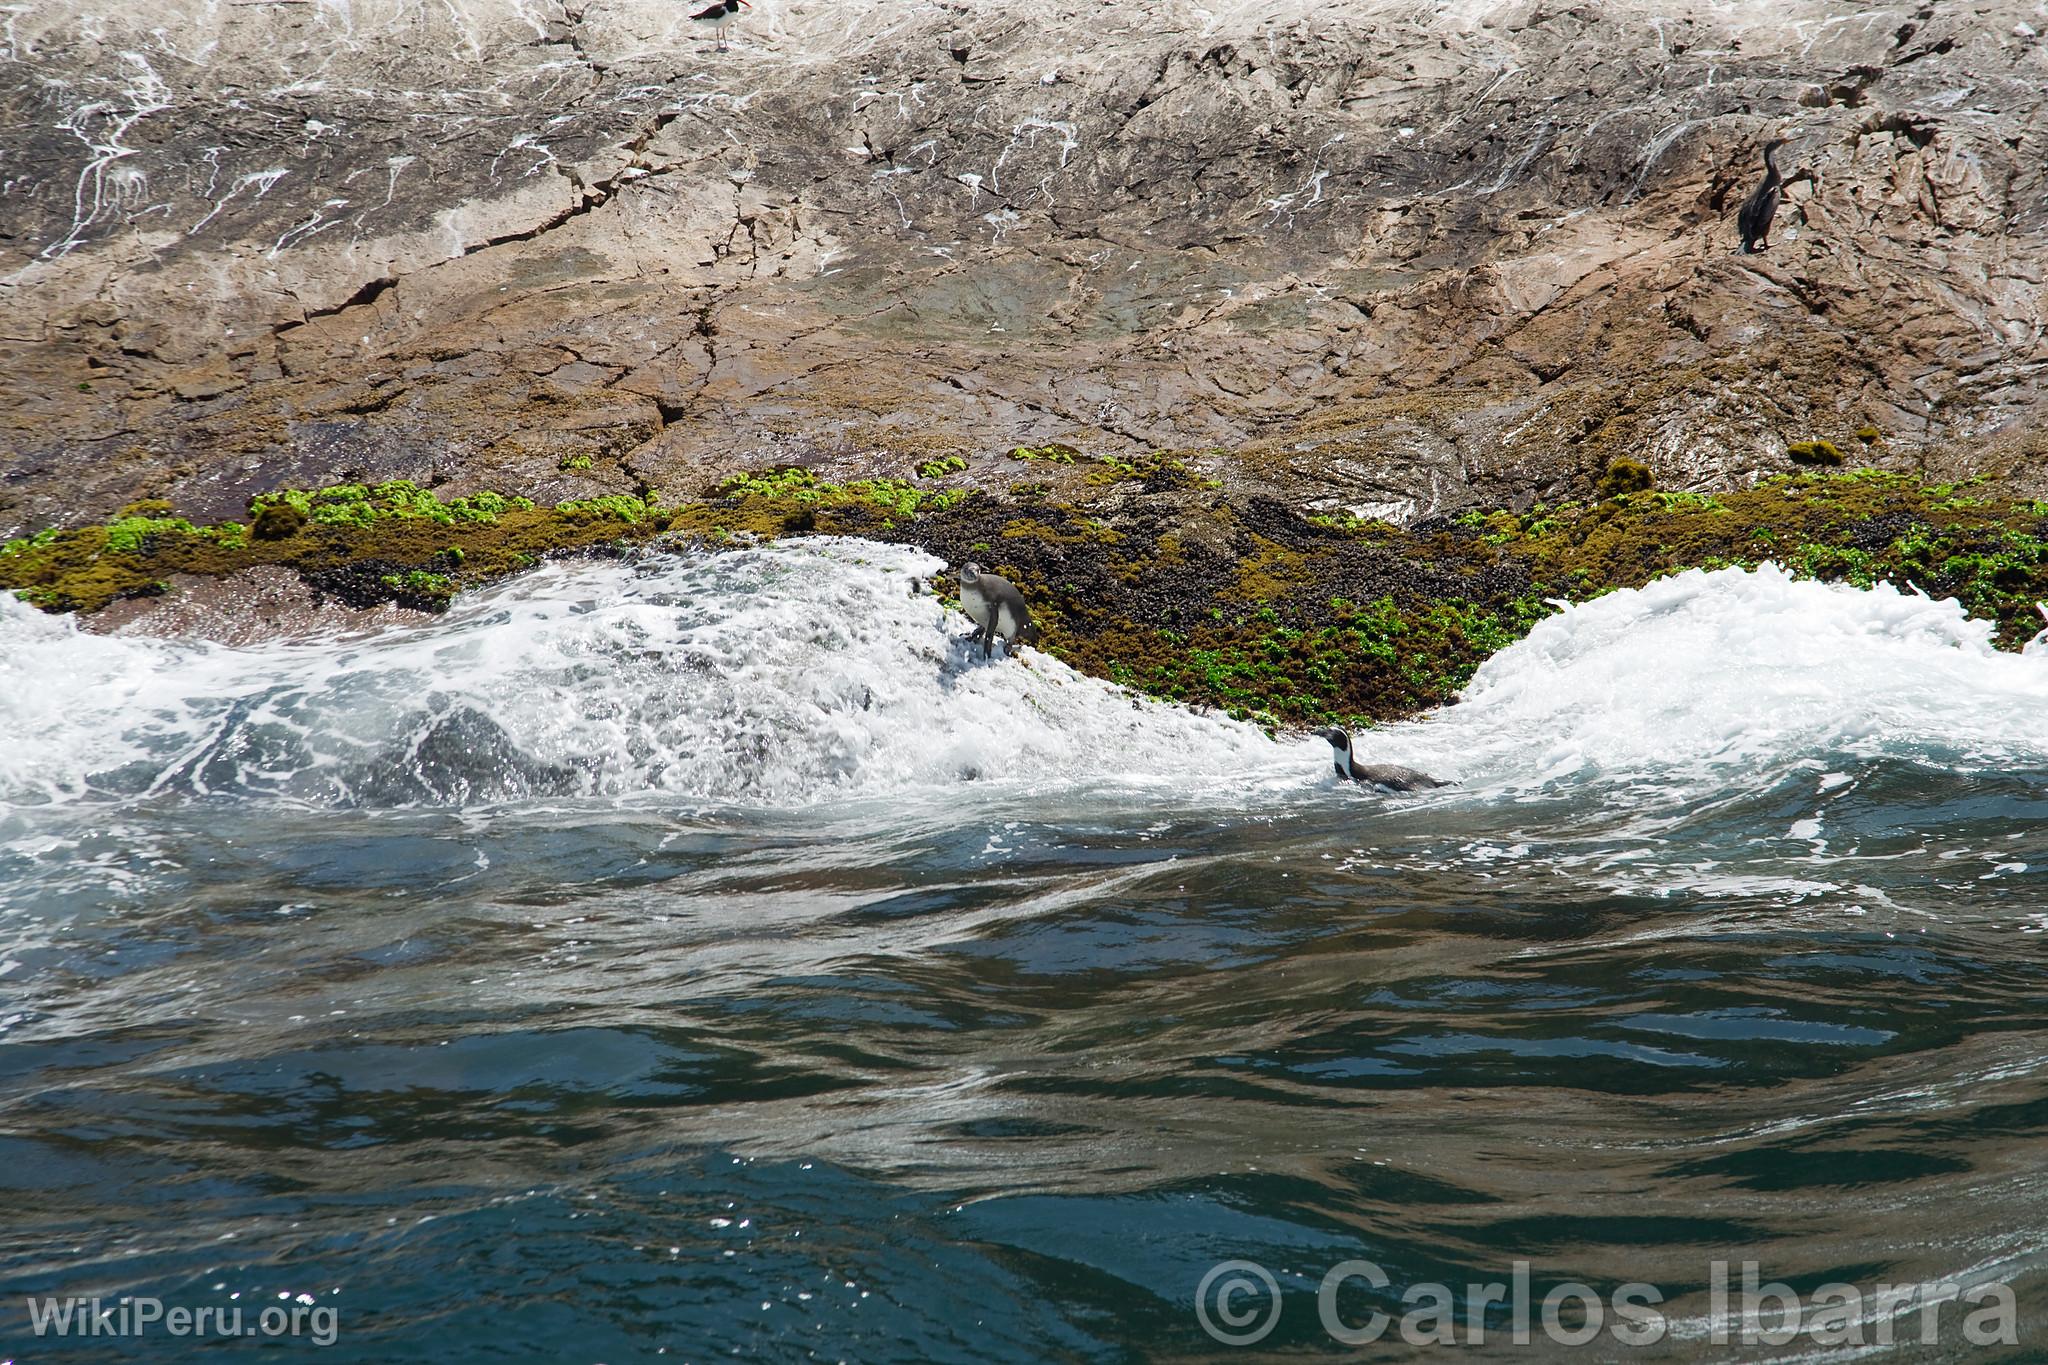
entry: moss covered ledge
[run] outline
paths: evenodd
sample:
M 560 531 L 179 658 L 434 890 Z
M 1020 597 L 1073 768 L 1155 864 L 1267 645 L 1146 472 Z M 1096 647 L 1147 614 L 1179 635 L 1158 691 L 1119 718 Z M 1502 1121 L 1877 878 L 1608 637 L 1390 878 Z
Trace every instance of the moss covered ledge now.
M 1473 511 L 1400 527 L 1343 516 L 1305 516 L 1267 496 L 1233 496 L 1162 457 L 1092 472 L 1061 500 L 1037 480 L 997 493 L 950 485 L 958 466 L 933 461 L 905 478 L 828 483 L 803 468 L 741 474 L 701 498 L 668 504 L 649 491 L 546 505 L 488 491 L 445 500 L 406 481 L 275 492 L 253 499 L 248 521 L 198 527 L 161 502 L 134 503 L 109 524 L 47 531 L 0 546 L 0 584 L 46 610 L 92 612 L 117 599 L 160 593 L 171 574 L 223 575 L 266 564 L 290 569 L 319 594 L 357 607 L 387 603 L 441 611 L 458 591 L 559 555 L 612 552 L 651 542 L 721 544 L 811 533 L 859 535 L 922 547 L 955 564 L 973 557 L 1022 585 L 1044 629 L 1043 647 L 1079 669 L 1156 695 L 1280 724 L 1394 719 L 1451 700 L 1486 657 L 1519 638 L 1559 600 L 1579 601 L 1685 569 L 1778 563 L 1801 575 L 1867 586 L 1883 580 L 1960 600 L 1969 613 L 1993 621 L 1999 644 L 2016 648 L 2040 627 L 2032 603 L 2048 596 L 2048 504 L 1870 470 L 1799 473 L 1720 495 L 1662 492 L 1619 477 L 1603 485 L 1612 496 L 1523 512 Z

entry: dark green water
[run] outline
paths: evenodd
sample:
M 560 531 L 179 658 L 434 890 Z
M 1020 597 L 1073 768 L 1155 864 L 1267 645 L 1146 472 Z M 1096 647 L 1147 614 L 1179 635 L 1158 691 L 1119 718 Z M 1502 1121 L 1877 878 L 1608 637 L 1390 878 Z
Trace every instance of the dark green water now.
M 20 700 L 0 850 L 0 1359 L 677 1360 L 1069 1360 L 1414 1354 L 1398 1334 L 1352 1352 L 1324 1329 L 1318 1288 L 1334 1266 L 1370 1260 L 1390 1286 L 1350 1278 L 1328 1299 L 1351 1325 L 1423 1282 L 1454 1287 L 1457 1340 L 1500 1358 L 1566 1354 L 1465 1292 L 1528 1262 L 1532 1287 L 1654 1285 L 1666 1331 L 1640 1351 L 1603 1332 L 1581 1359 L 1758 1358 L 1764 1347 L 1713 1343 L 1712 1263 L 1749 1261 L 1805 1297 L 1827 1282 L 2006 1284 L 2017 1360 L 2048 1351 L 2048 764 L 2025 762 L 2040 716 L 1998 738 L 2039 660 L 1981 657 L 1893 606 L 1732 579 L 1642 602 L 1631 630 L 1586 622 L 1503 660 L 1466 705 L 1384 743 L 1461 778 L 1452 793 L 1404 803 L 1333 788 L 1316 749 L 1191 720 L 1141 718 L 1131 776 L 1099 772 L 1131 704 L 1050 668 L 984 671 L 897 621 L 881 625 L 863 699 L 803 703 L 853 726 L 803 765 L 847 780 L 754 800 L 710 788 L 763 773 L 755 716 L 826 680 L 721 690 L 755 667 L 677 668 L 690 649 L 749 649 L 711 588 L 760 611 L 867 582 L 842 564 L 738 585 L 609 567 L 529 583 L 408 643 L 196 653 L 69 637 L 11 616 L 21 659 L 72 661 L 78 696 L 133 717 L 128 748 L 97 751 Z M 29 1298 L 126 1295 L 179 1306 L 331 1308 L 334 1342 L 37 1336 Z M 1280 1317 L 1255 1347 L 1230 1348 L 1204 1330 L 1196 1291 L 1215 1264 L 1258 1264 L 1280 1291 Z M 1804 666 L 1776 635 L 1729 642 L 1714 592 L 1803 640 L 1840 627 L 1902 680 L 1881 704 L 1857 668 Z M 1864 1304 L 1858 1330 L 1915 1359 L 1971 1355 L 1961 1303 L 1903 1315 Z M 1064 688 L 1065 721 L 1000 720 L 986 751 L 955 752 L 1001 687 Z M 514 626 L 534 672 L 454 707 L 451 677 Z M 904 638 L 934 652 L 937 694 L 896 694 Z M 1991 712 L 1906 714 L 1973 676 Z M 1612 723 L 1569 733 L 1570 698 L 1606 689 Z M 669 641 L 647 622 L 702 609 L 707 633 Z M 622 759 L 575 764 L 596 715 Z M 1183 781 L 1155 782 L 1145 746 L 1172 740 Z M 1042 780 L 1054 750 L 1085 758 L 1096 778 Z M 699 678 L 650 714 L 644 676 Z M 594 637 L 612 597 L 654 614 Z M 534 729 L 539 696 L 577 720 Z M 431 656 L 445 697 L 409 673 Z M 1803 1335 L 1785 1350 L 1849 1359 Z

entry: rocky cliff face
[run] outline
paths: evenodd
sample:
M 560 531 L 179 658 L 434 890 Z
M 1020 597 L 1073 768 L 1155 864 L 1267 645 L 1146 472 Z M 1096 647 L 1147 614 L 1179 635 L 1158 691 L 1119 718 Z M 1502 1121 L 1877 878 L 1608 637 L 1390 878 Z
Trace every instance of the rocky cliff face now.
M 1617 455 L 1648 461 L 1666 486 L 1725 486 L 1786 465 L 1789 443 L 1823 437 L 1861 459 L 1948 473 L 1987 469 L 2039 489 L 2048 251 L 2048 4 L 1581 3 L 1098 4 L 757 3 L 722 54 L 667 0 L 60 0 L 13 12 L 0 33 L 0 360 L 10 401 L 0 423 L 0 534 L 167 496 L 195 517 L 234 514 L 252 490 L 370 476 L 568 497 L 643 485 L 689 495 L 738 467 L 802 461 L 838 477 L 955 453 L 991 482 L 1017 476 L 1009 448 L 1062 441 L 1092 452 L 1219 447 L 1200 467 L 1308 503 L 1394 516 L 1579 493 Z M 1772 135 L 1791 178 L 1768 254 L 1741 255 L 1732 219 Z

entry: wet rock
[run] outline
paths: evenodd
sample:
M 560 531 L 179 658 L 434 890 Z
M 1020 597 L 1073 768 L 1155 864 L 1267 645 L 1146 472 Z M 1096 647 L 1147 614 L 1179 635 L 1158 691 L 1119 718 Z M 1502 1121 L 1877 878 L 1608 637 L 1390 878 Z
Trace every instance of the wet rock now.
M 258 566 L 220 577 L 176 573 L 164 581 L 161 593 L 122 599 L 82 619 L 89 629 L 109 634 L 209 640 L 230 645 L 247 645 L 270 639 L 369 634 L 401 622 L 428 620 L 426 614 L 386 604 L 364 609 L 322 596 L 292 571 L 274 566 Z
M 1307 505 L 1435 511 L 1582 494 L 1620 456 L 1649 464 L 1661 487 L 1734 487 L 1786 467 L 1793 444 L 1821 440 L 1895 466 L 1995 471 L 2038 493 L 2048 478 L 2025 454 L 2043 396 L 2044 50 L 2015 3 L 1900 17 L 1821 4 L 1420 7 L 1383 3 L 1215 10 L 1162 0 L 1052 17 L 987 2 L 907 9 L 861 0 L 759 8 L 718 55 L 669 2 L 208 6 L 62 0 L 16 15 L 0 76 L 15 161 L 49 169 L 0 193 L 1 532 L 102 517 L 144 491 L 225 508 L 251 469 L 279 484 L 319 485 L 358 463 L 376 476 L 536 489 L 586 456 L 599 487 L 695 494 L 734 470 L 804 458 L 834 477 L 903 473 L 935 452 L 975 455 L 972 477 L 1013 479 L 999 452 L 1059 440 L 1097 454 L 1224 447 L 1241 455 L 1225 478 Z M 1769 253 L 1740 256 L 1731 224 L 1766 137 L 1783 134 L 1790 182 Z

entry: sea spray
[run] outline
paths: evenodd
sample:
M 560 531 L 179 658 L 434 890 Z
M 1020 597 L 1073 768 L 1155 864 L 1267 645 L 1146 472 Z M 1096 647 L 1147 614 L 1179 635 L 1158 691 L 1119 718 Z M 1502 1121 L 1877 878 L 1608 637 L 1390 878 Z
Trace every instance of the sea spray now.
M 784 804 L 974 783 L 1063 788 L 1117 782 L 1187 791 L 1205 782 L 1235 786 L 1248 769 L 1290 770 L 1291 754 L 1250 726 L 1141 699 L 1034 652 L 986 665 L 963 639 L 972 626 L 914 584 L 942 566 L 928 555 L 901 547 L 823 538 L 747 550 L 550 567 L 463 600 L 445 617 L 363 638 L 280 642 L 252 648 L 94 636 L 14 604 L 0 620 L 8 673 L 0 730 L 20 737 L 0 764 L 0 798 L 22 802 L 100 793 L 260 794 L 322 804 L 385 806 L 664 792 L 705 799 Z
M 2048 666 L 1992 647 L 1990 623 L 1966 617 L 1954 600 L 1935 600 L 1882 585 L 1870 590 L 1795 579 L 1772 564 L 1756 570 L 1692 571 L 1565 609 L 1485 664 L 1443 723 L 1470 766 L 1510 785 L 1650 775 L 1721 782 L 1733 768 L 1761 780 L 1767 770 L 1811 758 L 1885 756 L 1963 768 L 2037 767 L 2048 755 Z
M 1326 746 L 1140 698 L 1035 651 L 985 665 L 963 639 L 971 624 L 913 585 L 941 566 L 915 549 L 821 537 L 747 550 L 553 566 L 462 599 L 448 616 L 359 638 L 320 638 L 250 647 L 98 636 L 11 602 L 0 607 L 0 800 L 28 802 L 140 793 L 260 795 L 329 806 L 465 805 L 542 797 L 616 798 L 642 793 L 776 806 L 980 788 L 1066 796 L 1101 787 L 1175 801 L 1245 803 L 1315 795 L 1329 785 Z M 2048 754 L 2048 667 L 1990 647 L 1988 623 L 1966 618 L 1954 601 L 1800 581 L 1772 567 L 1691 572 L 1568 608 L 1486 663 L 1458 707 L 1359 735 L 1360 753 L 1458 779 L 1454 801 L 1611 780 L 1695 789 L 1817 758 L 1885 755 L 1967 767 L 2034 766 Z

